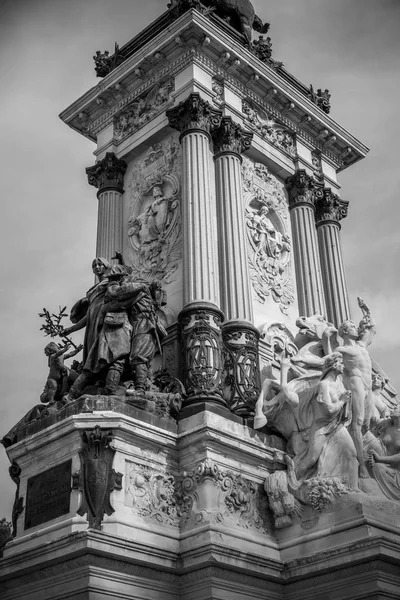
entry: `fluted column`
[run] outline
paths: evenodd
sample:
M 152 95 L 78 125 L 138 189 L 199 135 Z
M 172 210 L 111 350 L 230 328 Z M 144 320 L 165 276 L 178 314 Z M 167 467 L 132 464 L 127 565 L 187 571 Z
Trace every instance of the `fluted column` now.
M 222 374 L 222 342 L 220 326 L 224 318 L 220 308 L 219 279 L 215 197 L 211 175 L 211 159 L 210 144 L 212 131 L 220 126 L 222 114 L 201 98 L 199 93 L 191 93 L 187 100 L 166 112 L 170 126 L 181 132 L 180 140 L 182 145 L 182 177 L 183 263 L 184 308 L 178 316 L 182 332 L 184 381 L 187 393 L 184 407 L 191 407 L 205 403 L 219 404 L 225 406 L 222 390 L 221 378 Z
M 198 93 L 192 93 L 187 100 L 181 103 L 176 107 L 167 111 L 170 126 L 181 132 L 183 172 L 182 193 L 183 241 L 184 245 L 183 258 L 184 282 L 184 305 L 197 301 L 207 301 L 219 306 L 219 278 L 216 230 L 215 226 L 216 210 L 212 192 L 210 150 L 211 131 L 220 125 L 222 113 L 212 108 L 210 104 L 202 99 Z
M 315 210 L 315 199 L 319 192 L 319 188 L 307 174 L 304 170 L 298 170 L 295 174 L 287 179 L 286 184 L 289 194 L 289 206 L 291 217 L 292 234 L 294 250 L 293 254 L 295 263 L 299 313 L 303 316 L 326 313 L 316 231 L 314 214 Z
M 220 128 L 213 132 L 216 172 L 216 185 L 217 215 L 219 228 L 218 239 L 220 278 L 221 307 L 227 319 L 243 319 L 251 322 L 253 318 L 253 312 L 251 298 L 251 291 L 247 253 L 245 225 L 245 214 L 241 168 L 242 159 L 240 153 L 250 148 L 253 134 L 244 131 L 240 125 L 233 122 L 232 117 L 223 117 Z
M 127 166 L 125 161 L 117 158 L 114 153 L 106 153 L 105 158 L 96 163 L 95 165 L 86 169 L 89 184 L 98 188 L 98 218 L 96 252 L 96 256 L 104 257 L 109 260 L 114 256 L 116 251 L 122 252 L 123 244 L 123 203 L 122 198 L 124 177 Z
M 341 199 L 329 189 L 325 189 L 322 197 L 317 200 L 315 217 L 316 223 L 323 283 L 324 287 L 327 316 L 329 321 L 338 326 L 345 320 L 350 318 L 350 307 L 348 297 L 347 286 L 343 262 L 340 235 L 341 226 L 339 221 L 347 216 L 349 202 Z

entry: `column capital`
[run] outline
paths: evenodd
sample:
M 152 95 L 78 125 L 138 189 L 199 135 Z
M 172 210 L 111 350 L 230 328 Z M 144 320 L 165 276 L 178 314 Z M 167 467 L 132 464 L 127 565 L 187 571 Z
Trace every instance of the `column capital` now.
M 88 184 L 97 187 L 100 193 L 107 189 L 111 189 L 123 192 L 124 176 L 127 168 L 127 164 L 123 159 L 118 159 L 113 152 L 107 152 L 104 158 L 96 163 L 94 166 L 86 168 L 86 172 L 88 179 Z
M 250 148 L 253 137 L 253 133 L 245 131 L 241 125 L 233 121 L 232 117 L 228 116 L 222 117 L 220 128 L 214 130 L 212 134 L 214 145 L 215 154 L 228 153 L 240 154 Z
M 213 131 L 220 126 L 222 117 L 222 112 L 212 107 L 208 102 L 201 98 L 199 93 L 193 91 L 186 100 L 182 102 L 177 106 L 166 111 L 167 118 L 171 127 L 180 131 L 181 136 L 189 133 L 194 130 L 201 131 L 209 135 Z
M 340 198 L 337 194 L 333 193 L 331 189 L 329 188 L 323 190 L 323 195 L 316 200 L 316 212 L 315 217 L 317 226 L 325 224 L 328 222 L 332 222 L 340 226 L 339 221 L 346 217 L 348 213 L 349 202 Z
M 318 187 L 312 177 L 307 174 L 305 170 L 297 170 L 294 175 L 287 178 L 285 183 L 289 194 L 289 208 L 290 210 L 300 205 L 308 205 L 315 211 L 315 196 L 318 191 Z

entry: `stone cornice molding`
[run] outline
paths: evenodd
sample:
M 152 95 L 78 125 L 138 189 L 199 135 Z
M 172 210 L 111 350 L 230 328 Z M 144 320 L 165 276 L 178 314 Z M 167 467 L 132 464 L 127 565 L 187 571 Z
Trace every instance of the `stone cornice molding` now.
M 342 199 L 329 188 L 323 190 L 321 197 L 317 198 L 315 202 L 316 211 L 315 216 L 317 227 L 330 223 L 340 227 L 340 221 L 347 216 L 349 203 L 348 201 Z
M 210 136 L 212 132 L 219 128 L 221 124 L 222 115 L 222 111 L 213 108 L 210 103 L 201 98 L 199 92 L 195 92 L 190 94 L 188 98 L 177 106 L 166 111 L 166 115 L 169 121 L 169 125 L 180 132 L 182 137 L 194 131 L 200 131 Z
M 70 126 L 91 139 L 96 139 L 92 123 L 101 128 L 107 126 L 110 114 L 115 114 L 141 93 L 148 82 L 143 83 L 143 71 L 158 79 L 160 71 L 171 73 L 175 70 L 180 71 L 196 57 L 205 66 L 208 62 L 208 68 L 220 74 L 239 88 L 246 97 L 246 91 L 255 99 L 264 99 L 270 90 L 276 90 L 273 104 L 276 111 L 269 111 L 301 138 L 312 140 L 335 165 L 337 169 L 344 168 L 364 157 L 369 149 L 329 117 L 307 98 L 292 84 L 267 65 L 258 60 L 254 55 L 206 17 L 195 10 L 190 10 L 175 21 L 165 30 L 152 39 L 103 79 L 98 85 L 88 92 L 62 113 L 60 117 Z M 328 130 L 328 136 L 333 134 L 336 138 L 335 142 L 327 149 L 321 141 L 316 144 L 315 139 L 324 130 Z M 155 57 L 161 52 L 172 59 L 168 66 L 164 60 L 161 66 Z M 126 86 L 122 94 L 123 98 L 115 103 L 114 97 L 116 88 Z M 288 106 L 288 100 L 295 105 L 287 114 L 281 114 L 280 106 Z M 221 56 L 225 53 L 230 55 L 228 62 L 216 60 L 215 56 Z M 175 59 L 177 38 L 179 41 L 181 55 Z M 232 64 L 240 63 L 240 70 L 236 69 L 235 77 L 232 73 Z M 105 104 L 101 105 L 102 98 L 106 100 Z M 170 53 L 175 47 L 174 56 Z M 138 74 L 136 78 L 132 77 L 134 73 Z M 115 104 L 110 109 L 110 103 Z M 201 44 L 206 39 L 207 43 Z
M 123 193 L 124 176 L 127 168 L 127 163 L 123 160 L 117 158 L 115 154 L 111 152 L 107 152 L 104 158 L 96 163 L 94 166 L 86 168 L 86 172 L 89 185 L 92 185 L 99 189 L 98 195 L 99 194 L 109 189 Z
M 315 190 L 316 186 L 312 177 L 307 174 L 305 170 L 296 170 L 294 175 L 287 178 L 285 184 L 288 191 L 289 199 L 289 209 L 291 210 L 299 206 L 304 205 L 308 206 L 314 210 L 315 210 Z
M 241 125 L 233 121 L 232 117 L 228 116 L 222 118 L 220 127 L 213 132 L 212 136 L 214 144 L 215 159 L 222 154 L 230 153 L 237 154 L 241 159 L 240 154 L 251 148 L 251 143 L 253 138 L 253 134 L 244 130 Z

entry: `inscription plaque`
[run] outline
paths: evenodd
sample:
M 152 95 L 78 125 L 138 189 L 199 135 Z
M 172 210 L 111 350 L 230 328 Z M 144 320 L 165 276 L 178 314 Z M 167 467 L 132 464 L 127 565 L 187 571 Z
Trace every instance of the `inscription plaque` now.
M 70 460 L 28 479 L 27 486 L 25 522 L 25 530 L 69 513 L 70 509 L 71 481 L 71 475 L 72 461 Z

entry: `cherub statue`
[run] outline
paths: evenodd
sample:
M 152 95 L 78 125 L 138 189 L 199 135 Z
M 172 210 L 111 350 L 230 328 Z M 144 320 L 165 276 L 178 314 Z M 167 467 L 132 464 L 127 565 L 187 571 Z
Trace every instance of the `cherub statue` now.
M 368 478 L 369 474 L 363 458 L 363 448 L 362 429 L 364 422 L 367 402 L 372 390 L 372 362 L 367 348 L 371 343 L 376 332 L 375 325 L 368 307 L 362 299 L 358 297 L 358 304 L 364 316 L 357 327 L 352 320 L 345 320 L 339 327 L 337 332 L 333 327 L 327 339 L 328 352 L 336 351 L 342 355 L 344 365 L 343 380 L 344 386 L 352 393 L 352 418 L 349 429 L 356 448 L 359 465 L 359 474 L 361 478 Z M 342 337 L 343 343 L 341 346 L 336 338 L 337 333 Z
M 40 397 L 41 403 L 47 403 L 51 405 L 62 398 L 63 394 L 67 391 L 69 370 L 64 364 L 64 360 L 73 357 L 79 353 L 83 346 L 81 345 L 75 348 L 74 350 L 67 354 L 66 353 L 72 345 L 68 343 L 62 347 L 54 342 L 50 342 L 44 349 L 44 353 L 48 357 L 49 373 L 44 389 Z

